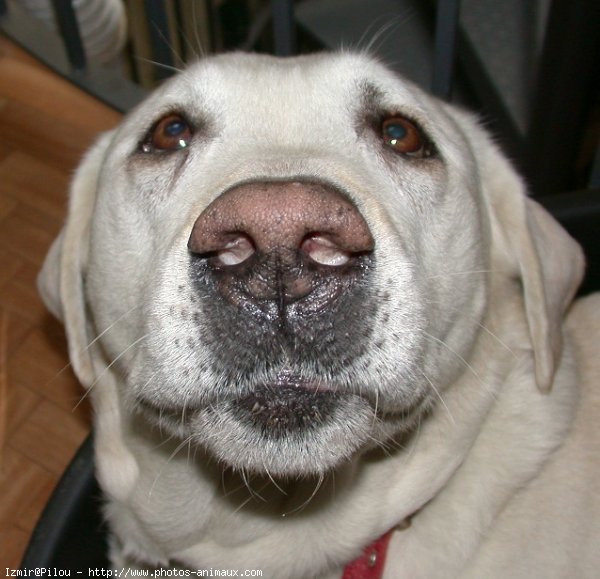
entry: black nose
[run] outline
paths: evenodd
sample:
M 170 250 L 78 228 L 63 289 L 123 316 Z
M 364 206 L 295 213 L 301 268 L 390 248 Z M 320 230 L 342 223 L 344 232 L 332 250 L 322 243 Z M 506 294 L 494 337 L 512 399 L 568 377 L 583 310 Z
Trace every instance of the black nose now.
M 310 296 L 322 307 L 339 297 L 352 277 L 360 258 L 373 250 L 374 242 L 367 223 L 354 204 L 334 188 L 320 184 L 297 182 L 262 182 L 244 184 L 227 191 L 210 204 L 196 220 L 187 245 L 192 254 L 206 260 L 208 271 L 217 281 L 215 288 L 232 303 L 273 301 L 282 306 Z

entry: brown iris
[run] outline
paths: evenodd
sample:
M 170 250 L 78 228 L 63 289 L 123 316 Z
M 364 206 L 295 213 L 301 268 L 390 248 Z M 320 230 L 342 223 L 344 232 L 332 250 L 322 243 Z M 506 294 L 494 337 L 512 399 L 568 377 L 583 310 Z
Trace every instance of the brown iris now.
M 399 116 L 393 116 L 383 121 L 381 131 L 384 143 L 399 152 L 407 155 L 421 157 L 427 155 L 426 142 L 420 130 L 414 123 L 403 117 Z
M 188 146 L 193 136 L 193 130 L 187 120 L 178 114 L 170 114 L 159 120 L 150 132 L 142 145 L 143 152 L 162 152 L 179 150 Z

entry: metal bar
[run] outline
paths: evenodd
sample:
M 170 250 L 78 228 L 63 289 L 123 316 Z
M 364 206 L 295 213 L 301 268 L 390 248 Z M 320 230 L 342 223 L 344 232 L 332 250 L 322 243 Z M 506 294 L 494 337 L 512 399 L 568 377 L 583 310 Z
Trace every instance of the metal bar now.
M 592 166 L 591 173 L 589 181 L 589 188 L 600 189 L 600 143 L 597 143 L 596 150 Z
M 58 28 L 70 63 L 73 68 L 78 71 L 85 69 L 87 64 L 86 57 L 73 4 L 71 0 L 52 0 L 52 5 Z
M 551 5 L 536 88 L 533 97 L 532 117 L 528 133 L 527 150 L 528 165 L 526 175 L 535 195 L 553 194 L 571 189 L 575 166 L 582 147 L 582 134 L 591 114 L 598 78 L 598 58 L 600 54 L 600 38 L 597 33 L 600 26 L 600 3 L 596 0 L 579 0 L 572 2 L 565 0 L 554 0 Z
M 164 0 L 144 0 L 144 4 L 148 23 L 148 27 L 152 51 L 153 59 L 156 65 L 156 71 L 155 75 L 157 79 L 163 79 L 172 75 L 175 69 L 174 66 L 173 53 L 170 42 L 170 35 L 168 19 L 166 10 Z
M 290 56 L 296 53 L 296 41 L 294 15 L 293 0 L 272 0 L 273 25 L 275 54 L 279 56 Z
M 433 71 L 432 92 L 437 96 L 444 99 L 449 99 L 451 95 L 456 48 L 456 41 L 459 18 L 460 0 L 438 0 L 437 6 Z

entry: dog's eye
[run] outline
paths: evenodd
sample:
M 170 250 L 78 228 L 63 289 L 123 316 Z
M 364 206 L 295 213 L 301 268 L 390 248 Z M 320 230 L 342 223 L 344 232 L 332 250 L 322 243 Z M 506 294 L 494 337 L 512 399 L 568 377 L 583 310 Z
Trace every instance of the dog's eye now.
M 193 135 L 193 130 L 189 123 L 179 114 L 170 114 L 159 121 L 151 130 L 144 141 L 141 146 L 142 151 L 147 153 L 154 152 L 173 151 L 182 149 L 188 146 Z
M 422 157 L 428 155 L 426 141 L 418 127 L 415 124 L 403 117 L 398 116 L 394 116 L 383 121 L 381 129 L 382 136 L 384 143 L 399 152 L 411 156 Z

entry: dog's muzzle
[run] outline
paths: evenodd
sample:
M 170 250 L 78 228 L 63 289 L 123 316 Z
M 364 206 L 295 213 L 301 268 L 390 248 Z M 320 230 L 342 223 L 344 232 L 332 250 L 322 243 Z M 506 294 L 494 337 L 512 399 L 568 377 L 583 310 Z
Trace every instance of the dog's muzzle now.
M 348 382 L 347 371 L 355 358 L 364 354 L 365 342 L 369 335 L 370 310 L 374 308 L 368 281 L 373 262 L 374 241 L 367 223 L 356 206 L 340 191 L 326 184 L 301 182 L 254 182 L 239 185 L 225 192 L 209 205 L 195 221 L 188 243 L 191 278 L 203 307 L 204 315 L 199 328 L 201 341 L 210 348 L 216 373 L 224 377 L 224 382 L 237 385 L 236 414 L 241 421 L 254 428 L 262 428 L 267 436 L 284 436 L 287 431 L 319 426 L 330 416 L 340 394 L 339 383 Z M 335 380 L 341 373 L 346 376 L 344 380 Z

